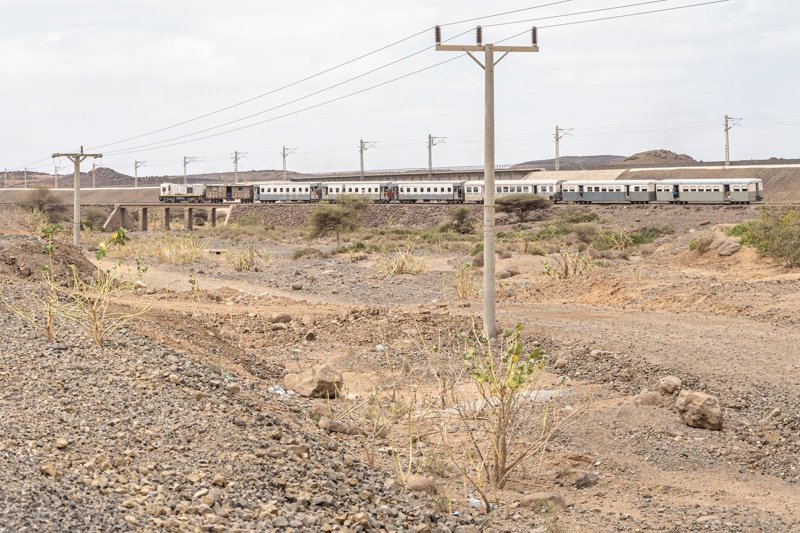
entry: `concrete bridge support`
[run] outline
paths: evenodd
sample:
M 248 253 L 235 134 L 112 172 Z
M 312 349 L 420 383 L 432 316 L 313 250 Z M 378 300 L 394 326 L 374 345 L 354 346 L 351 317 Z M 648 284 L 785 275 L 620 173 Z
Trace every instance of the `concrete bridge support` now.
M 185 227 L 186 231 L 191 231 L 193 228 L 193 208 L 189 207 L 184 209 Z
M 140 227 L 141 231 L 148 231 L 148 208 L 142 208 L 141 211 L 140 223 Z
M 170 208 L 166 207 L 165 209 L 164 207 L 164 229 L 168 231 L 169 230 L 171 229 L 171 217 Z
M 211 226 L 214 227 L 216 226 L 217 209 L 215 208 L 211 208 L 210 211 L 210 216 Z

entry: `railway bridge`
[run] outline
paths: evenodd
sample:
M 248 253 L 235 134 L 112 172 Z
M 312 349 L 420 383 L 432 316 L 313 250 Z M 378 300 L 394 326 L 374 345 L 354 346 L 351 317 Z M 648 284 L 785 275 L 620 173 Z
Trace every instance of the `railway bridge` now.
M 138 226 L 140 231 L 148 231 L 148 217 L 151 210 L 163 210 L 163 229 L 171 230 L 172 214 L 179 211 L 183 211 L 184 229 L 193 230 L 194 216 L 195 210 L 205 210 L 208 214 L 208 220 L 212 227 L 217 224 L 219 210 L 223 210 L 227 216 L 230 212 L 231 204 L 203 203 L 179 204 L 167 204 L 159 202 L 153 203 L 122 203 L 114 204 L 114 209 L 104 224 L 104 231 L 114 231 L 120 228 L 124 228 L 128 230 L 134 229 L 136 225 L 132 215 L 133 211 L 138 214 Z

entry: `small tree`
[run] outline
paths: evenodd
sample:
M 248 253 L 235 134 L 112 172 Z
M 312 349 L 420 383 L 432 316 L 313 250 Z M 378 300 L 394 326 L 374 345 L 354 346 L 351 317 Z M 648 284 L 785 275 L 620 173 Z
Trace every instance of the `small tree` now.
M 534 194 L 516 194 L 502 197 L 496 200 L 496 212 L 513 214 L 517 216 L 520 223 L 523 223 L 531 212 L 547 209 L 552 206 L 552 202 L 545 197 Z
M 311 237 L 314 238 L 327 236 L 332 234 L 336 235 L 337 243 L 337 247 L 340 245 L 340 233 L 353 231 L 360 226 L 360 221 L 357 210 L 350 204 L 336 206 L 332 205 L 324 205 L 320 206 L 311 213 L 309 220 L 311 227 Z
M 451 218 L 450 225 L 455 232 L 461 234 L 468 234 L 474 232 L 475 218 L 472 216 L 470 208 L 466 207 L 458 207 L 448 211 L 448 214 Z
M 46 216 L 49 222 L 56 223 L 60 221 L 66 216 L 69 211 L 69 205 L 59 196 L 46 187 L 39 187 L 29 192 L 22 204 L 22 207 L 32 212 L 37 210 Z
M 84 214 L 84 219 L 82 222 L 82 226 L 85 230 L 87 228 L 95 231 L 101 231 L 105 222 L 108 217 L 103 210 L 95 207 L 88 207 Z

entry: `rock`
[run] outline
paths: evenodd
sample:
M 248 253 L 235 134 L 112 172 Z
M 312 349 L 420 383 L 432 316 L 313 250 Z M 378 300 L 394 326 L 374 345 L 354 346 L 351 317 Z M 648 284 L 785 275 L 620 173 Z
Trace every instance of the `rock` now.
M 263 339 L 258 339 L 251 344 L 251 348 L 256 349 L 261 349 L 266 345 L 266 341 Z
M 289 524 L 288 520 L 284 517 L 282 516 L 278 516 L 272 520 L 272 523 L 273 527 L 284 528 L 288 526 Z
M 312 330 L 307 332 L 304 336 L 304 340 L 309 341 L 315 341 L 316 339 L 316 333 Z
M 508 279 L 514 276 L 516 274 L 514 274 L 507 269 L 501 271 L 497 273 L 497 278 L 502 280 L 504 279 Z
M 56 442 L 56 448 L 61 449 L 66 449 L 69 444 L 68 440 L 64 438 L 58 438 Z
M 509 276 L 514 277 L 520 275 L 520 270 L 518 267 L 514 266 L 507 266 L 506 271 L 511 275 Z
M 301 374 L 289 374 L 285 377 L 283 382 L 284 386 L 287 390 L 293 390 L 298 394 L 305 397 L 335 397 L 344 384 L 341 372 L 326 364 L 320 364 Z
M 291 322 L 291 316 L 287 313 L 283 312 L 280 312 L 272 314 L 271 319 L 271 323 L 282 323 L 287 324 Z
M 200 391 L 193 391 L 191 395 L 194 401 L 202 401 L 204 398 L 204 393 Z
M 134 283 L 133 288 L 133 292 L 139 292 L 143 291 L 147 289 L 147 285 L 142 281 L 137 279 Z
M 639 394 L 635 397 L 633 403 L 638 406 L 649 406 L 656 407 L 660 405 L 662 398 L 660 392 L 650 391 L 644 390 Z
M 562 369 L 567 367 L 568 366 L 568 362 L 566 359 L 560 358 L 556 361 L 555 365 L 557 369 Z
M 278 322 L 280 323 L 273 323 L 270 328 L 273 331 L 282 331 L 288 329 L 288 328 L 287 324 Z
M 57 470 L 54 464 L 50 463 L 44 463 L 39 465 L 39 469 L 41 474 L 53 477 L 56 477 L 57 473 Z
M 432 531 L 429 525 L 425 524 L 420 524 L 415 527 L 414 532 L 417 533 L 431 533 Z
M 407 485 L 407 489 L 414 492 L 419 492 L 436 493 L 436 487 L 434 483 L 428 478 L 421 476 L 417 476 L 412 482 Z
M 241 386 L 237 384 L 233 383 L 228 383 L 230 384 L 226 385 L 225 389 L 228 393 L 232 395 L 236 395 L 240 393 L 241 391 Z
M 718 250 L 718 255 L 724 257 L 730 256 L 738 252 L 742 247 L 740 244 L 733 242 L 727 242 L 720 246 Z
M 219 474 L 216 474 L 213 479 L 212 484 L 217 486 L 224 487 L 226 484 L 226 479 L 223 475 Z
M 312 406 L 309 412 L 309 418 L 313 419 L 317 418 L 321 419 L 321 417 L 325 416 L 329 416 L 329 409 L 328 405 L 324 402 L 315 402 Z
M 301 320 L 301 324 L 307 328 L 313 327 L 314 326 L 316 322 L 316 318 L 312 315 L 304 315 Z
M 586 473 L 577 477 L 574 484 L 576 488 L 581 489 L 592 487 L 598 483 L 599 478 L 596 474 L 590 473 Z
M 221 302 L 223 299 L 221 294 L 217 291 L 212 291 L 207 294 L 208 299 L 213 300 L 211 301 Z
M 721 407 L 717 398 L 711 395 L 701 392 L 696 391 L 682 390 L 676 402 L 676 407 L 681 417 L 685 424 L 691 427 L 721 431 L 723 423 L 723 416 Z
M 567 508 L 566 503 L 562 496 L 556 493 L 544 492 L 538 492 L 525 496 L 521 501 L 520 506 L 526 508 L 538 511 L 545 507 L 549 507 L 551 508 L 555 506 L 559 507 L 563 510 Z
M 621 405 L 618 409 L 615 416 L 617 418 L 630 418 L 634 416 L 634 410 L 632 406 L 628 405 Z
M 319 425 L 320 429 L 326 430 L 332 432 L 347 434 L 349 429 L 343 424 L 336 421 L 332 420 L 326 416 L 322 416 L 319 421 Z
M 132 526 L 137 527 L 140 525 L 139 522 L 136 517 L 135 517 L 131 515 L 125 515 L 124 519 L 126 523 Z
M 664 376 L 659 382 L 659 389 L 662 394 L 670 395 L 672 394 L 681 388 L 682 383 L 680 379 L 674 376 Z
M 291 289 L 294 290 L 301 290 L 303 287 L 303 283 L 301 282 L 296 282 L 291 284 Z

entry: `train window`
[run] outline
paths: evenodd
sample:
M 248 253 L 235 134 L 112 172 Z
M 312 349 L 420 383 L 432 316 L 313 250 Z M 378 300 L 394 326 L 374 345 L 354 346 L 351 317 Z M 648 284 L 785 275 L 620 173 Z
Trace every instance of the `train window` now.
M 430 193 L 431 191 L 431 187 L 427 187 L 427 192 Z
M 433 190 L 434 193 L 437 193 L 438 192 L 438 188 L 436 187 L 434 187 Z
M 713 188 L 714 192 L 720 192 L 720 187 L 718 186 L 714 186 Z
M 682 189 L 683 192 L 687 192 L 689 191 L 689 187 L 687 186 L 683 186 Z
M 740 188 L 738 186 L 734 186 L 733 189 L 733 191 L 738 192 L 740 191 Z
M 447 187 L 447 192 L 452 192 L 452 188 L 451 187 Z
M 691 192 L 696 192 L 696 188 L 695 186 L 691 186 L 690 189 Z
M 634 192 L 639 192 L 640 190 L 639 186 L 634 186 Z
M 708 192 L 712 192 L 712 187 L 710 186 L 706 186 L 705 190 Z
M 414 187 L 413 191 L 414 193 L 418 192 L 417 187 Z

